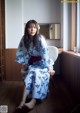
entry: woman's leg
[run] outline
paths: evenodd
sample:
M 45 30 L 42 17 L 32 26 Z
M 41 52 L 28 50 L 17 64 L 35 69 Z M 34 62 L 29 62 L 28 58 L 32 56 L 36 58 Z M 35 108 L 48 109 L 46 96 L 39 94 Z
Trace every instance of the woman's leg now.
M 24 89 L 22 99 L 19 106 L 18 107 L 18 108 L 22 108 L 22 107 L 24 104 L 26 100 L 26 98 L 28 94 L 25 86 L 24 85 Z
M 36 103 L 36 99 L 32 98 L 32 99 L 30 102 L 23 104 L 30 109 L 33 109 Z

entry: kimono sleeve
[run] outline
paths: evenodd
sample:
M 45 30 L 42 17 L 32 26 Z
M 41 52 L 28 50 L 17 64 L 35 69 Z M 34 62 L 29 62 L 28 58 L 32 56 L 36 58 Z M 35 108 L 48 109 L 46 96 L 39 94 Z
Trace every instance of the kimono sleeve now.
M 48 67 L 53 65 L 54 63 L 52 59 L 50 59 L 48 51 L 48 48 L 45 38 L 42 36 L 40 40 L 40 54 L 44 62 L 45 67 Z
M 22 38 L 19 44 L 16 54 L 16 61 L 19 63 L 25 65 L 23 64 L 28 64 L 29 56 L 27 50 L 25 50 L 23 39 L 24 38 Z

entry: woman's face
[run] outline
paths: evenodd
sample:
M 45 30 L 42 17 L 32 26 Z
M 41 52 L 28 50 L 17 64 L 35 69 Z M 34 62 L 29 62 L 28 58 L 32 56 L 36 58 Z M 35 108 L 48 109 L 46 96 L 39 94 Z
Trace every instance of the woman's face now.
M 33 23 L 32 22 L 27 30 L 28 30 L 28 33 L 31 37 L 35 35 L 37 31 L 36 25 Z

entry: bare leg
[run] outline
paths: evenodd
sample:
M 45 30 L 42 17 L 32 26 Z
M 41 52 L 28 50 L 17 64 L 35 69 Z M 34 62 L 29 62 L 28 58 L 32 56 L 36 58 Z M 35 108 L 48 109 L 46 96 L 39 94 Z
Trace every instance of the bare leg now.
M 24 104 L 26 100 L 26 98 L 28 94 L 25 86 L 24 85 L 24 89 L 22 99 L 20 105 L 19 104 L 18 108 L 22 108 L 22 107 Z
M 33 109 L 36 103 L 36 99 L 32 98 L 33 99 L 29 102 L 24 104 L 26 106 L 30 109 Z

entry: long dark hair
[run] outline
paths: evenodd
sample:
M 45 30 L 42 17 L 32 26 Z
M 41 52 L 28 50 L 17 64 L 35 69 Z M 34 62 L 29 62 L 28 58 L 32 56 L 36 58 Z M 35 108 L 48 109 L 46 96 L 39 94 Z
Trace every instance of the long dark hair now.
M 30 42 L 30 38 L 28 37 L 30 37 L 28 33 L 28 29 L 30 26 L 30 24 L 35 24 L 35 25 L 37 29 L 37 31 L 34 37 L 33 38 L 33 46 L 36 46 L 38 41 L 39 30 L 39 26 L 37 22 L 34 20 L 30 20 L 26 23 L 24 31 L 24 45 L 27 50 L 29 50 Z

